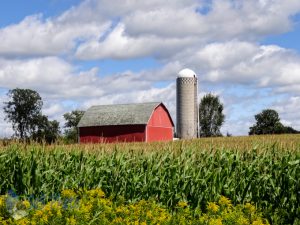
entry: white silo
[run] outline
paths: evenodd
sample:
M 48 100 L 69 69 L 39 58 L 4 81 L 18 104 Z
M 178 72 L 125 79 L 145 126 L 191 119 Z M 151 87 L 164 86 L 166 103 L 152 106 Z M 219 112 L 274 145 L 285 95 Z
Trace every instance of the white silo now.
M 198 99 L 197 95 L 198 91 L 197 78 L 195 72 L 189 69 L 182 69 L 178 74 L 176 82 L 176 111 L 177 117 L 176 122 L 177 120 L 177 134 L 178 138 L 182 139 L 186 139 L 197 138 L 198 130 Z

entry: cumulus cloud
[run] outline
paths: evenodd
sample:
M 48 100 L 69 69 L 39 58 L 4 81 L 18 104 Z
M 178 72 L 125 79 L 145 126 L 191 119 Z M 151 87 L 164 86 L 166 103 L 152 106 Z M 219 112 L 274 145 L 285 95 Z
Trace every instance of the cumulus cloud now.
M 14 60 L 0 59 L 0 87 L 9 89 L 17 87 L 24 88 L 32 88 L 51 98 L 81 98 L 95 96 L 100 96 L 107 92 L 111 93 L 128 91 L 135 87 L 136 90 L 149 87 L 149 82 L 141 80 L 134 73 L 128 72 L 123 73 L 112 76 L 101 78 L 99 76 L 97 67 L 87 71 L 77 71 L 75 67 L 66 61 L 56 57 L 46 57 L 44 58 L 38 58 L 23 60 Z
M 300 86 L 300 55 L 291 50 L 282 48 L 275 45 L 259 45 L 250 42 L 230 41 L 229 42 L 213 43 L 201 48 L 192 54 L 188 51 L 181 54 L 177 59 L 186 64 L 195 65 L 197 71 L 199 71 L 199 78 L 204 81 L 215 82 L 224 82 L 234 84 L 245 84 L 257 87 L 276 87 L 276 92 L 293 91 L 296 93 L 300 93 L 299 84 Z
M 149 55 L 153 55 L 154 57 L 161 58 L 174 54 L 184 47 L 196 42 L 196 38 L 189 38 L 189 37 L 182 39 L 174 38 L 170 38 L 167 40 L 156 36 L 150 35 L 146 35 L 138 38 L 134 38 L 129 36 L 125 34 L 125 28 L 124 24 L 119 24 L 107 37 L 104 41 L 93 40 L 82 44 L 77 48 L 76 54 L 77 58 L 86 60 L 91 59 L 103 59 L 107 58 L 120 59 L 126 59 L 131 58 L 144 57 Z
M 105 58 L 126 59 L 150 55 L 154 57 L 167 59 L 178 52 L 189 48 L 193 49 L 210 43 L 233 39 L 244 40 L 258 40 L 269 35 L 281 33 L 288 31 L 293 28 L 293 22 L 290 17 L 300 11 L 300 3 L 296 0 L 291 0 L 283 2 L 279 0 L 270 1 L 254 0 L 233 1 L 229 0 L 221 1 L 176 1 L 164 1 L 152 0 L 148 1 L 94 0 L 87 0 L 68 10 L 61 15 L 56 17 L 44 19 L 42 15 L 30 15 L 20 22 L 0 29 L 0 55 L 4 56 L 37 55 L 49 56 L 59 54 L 72 54 L 76 50 L 76 56 L 80 59 L 101 59 Z
M 300 97 L 298 96 L 289 96 L 289 97 L 278 101 L 274 104 L 273 108 L 278 111 L 279 114 L 281 119 L 285 125 L 290 126 L 298 130 L 300 130 L 300 117 L 299 113 L 300 109 Z
M 78 42 L 81 42 L 87 39 L 92 40 L 102 35 L 106 29 L 110 26 L 110 22 L 101 17 L 100 15 L 89 18 L 89 14 L 88 10 L 79 12 L 78 10 L 71 9 L 59 17 L 55 18 L 50 18 L 44 19 L 42 14 L 28 16 L 19 23 L 10 25 L 1 29 L 0 30 L 0 55 L 5 56 L 36 56 L 38 55 L 45 56 L 61 54 L 69 54 L 77 46 Z
M 115 11 L 119 12 L 121 16 L 119 25 L 114 28 L 105 40 L 88 40 L 77 48 L 76 56 L 81 59 L 100 59 L 108 57 L 118 59 L 125 59 L 143 56 L 151 54 L 159 59 L 164 58 L 168 58 L 175 54 L 188 48 L 194 49 L 212 42 L 226 41 L 232 39 L 251 41 L 257 41 L 269 35 L 282 33 L 290 30 L 293 26 L 293 21 L 289 18 L 300 10 L 300 2 L 292 0 L 287 2 L 277 1 L 252 1 L 212 1 L 210 8 L 207 13 L 202 14 L 201 10 L 206 4 L 201 1 L 188 4 L 180 4 L 176 1 L 169 6 L 163 3 L 160 4 L 155 1 L 133 5 L 137 1 L 128 1 L 123 5 L 117 4 Z M 104 8 L 112 6 L 105 1 L 98 2 Z M 128 10 L 132 6 L 136 10 Z

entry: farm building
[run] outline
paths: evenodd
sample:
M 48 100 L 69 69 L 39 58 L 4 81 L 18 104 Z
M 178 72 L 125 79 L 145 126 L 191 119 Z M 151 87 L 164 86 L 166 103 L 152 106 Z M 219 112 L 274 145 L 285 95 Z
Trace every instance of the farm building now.
M 163 103 L 154 102 L 152 103 L 128 104 L 106 105 L 93 106 L 87 110 L 81 119 L 78 125 L 79 135 L 79 143 L 96 143 L 128 142 L 141 142 L 164 141 L 173 140 L 173 131 L 174 125 L 171 117 L 167 109 Z

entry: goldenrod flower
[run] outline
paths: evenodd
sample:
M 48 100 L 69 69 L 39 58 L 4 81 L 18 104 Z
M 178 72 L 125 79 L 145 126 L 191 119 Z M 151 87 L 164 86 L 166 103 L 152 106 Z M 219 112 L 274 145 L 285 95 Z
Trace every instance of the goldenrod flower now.
M 22 218 L 24 219 L 17 220 L 16 223 L 18 225 L 27 225 L 31 224 L 29 220 L 26 218 Z
M 215 213 L 219 210 L 219 206 L 214 202 L 209 202 L 207 208 L 207 210 L 211 211 Z
M 41 210 L 36 210 L 34 216 L 40 218 L 38 217 L 42 217 L 43 213 L 43 211 Z
M 220 206 L 232 207 L 230 206 L 232 206 L 231 200 L 224 196 L 221 196 L 218 202 Z
M 146 216 L 148 219 L 152 219 L 153 217 L 152 212 L 151 211 L 147 211 Z
M 43 214 L 40 220 L 41 220 L 42 223 L 47 223 L 48 222 L 48 218 L 47 214 Z
M 71 199 L 76 198 L 76 194 L 73 190 L 67 189 L 66 189 L 61 192 L 61 196 L 64 198 L 68 198 Z
M 29 209 L 30 207 L 30 202 L 28 200 L 24 200 L 22 203 L 25 208 L 25 209 Z
M 252 225 L 265 225 L 265 223 L 260 219 L 253 221 Z M 267 222 L 266 224 L 268 224 Z
M 188 206 L 188 203 L 184 201 L 181 201 L 177 203 L 177 206 L 180 208 L 184 208 Z
M 237 223 L 239 225 L 248 225 L 249 223 L 248 219 L 246 219 L 246 218 L 242 216 L 238 218 Z
M 74 216 L 69 217 L 71 218 L 67 218 L 67 224 L 70 225 L 76 225 L 76 218 L 75 220 Z
M 0 209 L 4 207 L 5 207 L 5 202 L 6 196 L 0 196 Z
M 223 219 L 212 219 L 209 221 L 209 225 L 223 225 L 222 220 Z
M 98 198 L 104 198 L 105 196 L 105 194 L 101 189 L 97 188 L 99 189 L 95 189 L 87 191 L 87 193 L 89 197 Z
M 245 204 L 245 209 L 251 214 L 255 213 L 256 211 L 255 205 L 254 207 L 252 204 L 248 203 Z

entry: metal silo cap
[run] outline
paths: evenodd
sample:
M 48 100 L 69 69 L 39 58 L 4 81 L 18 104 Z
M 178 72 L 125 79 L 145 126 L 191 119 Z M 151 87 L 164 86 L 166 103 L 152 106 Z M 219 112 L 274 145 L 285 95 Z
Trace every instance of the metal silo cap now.
M 193 70 L 186 68 L 182 70 L 178 73 L 178 77 L 180 78 L 185 77 L 189 77 L 193 78 L 191 77 L 196 77 L 196 74 Z

